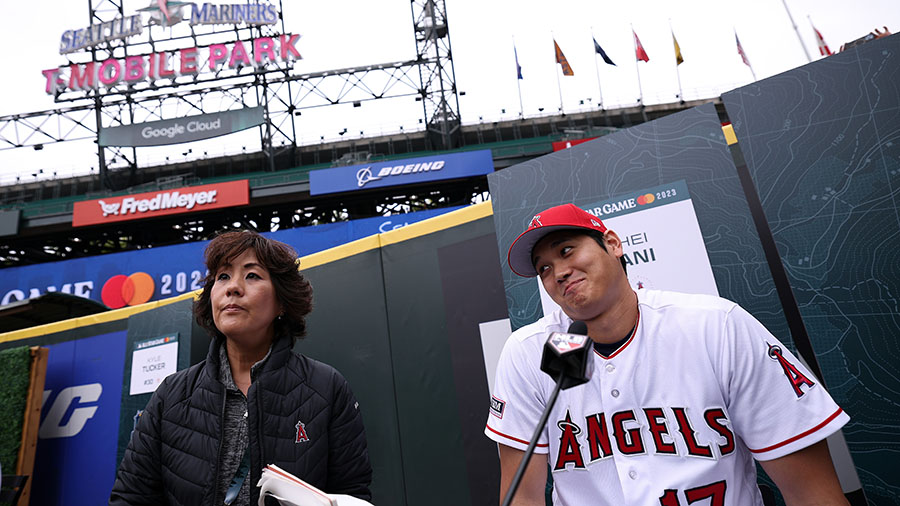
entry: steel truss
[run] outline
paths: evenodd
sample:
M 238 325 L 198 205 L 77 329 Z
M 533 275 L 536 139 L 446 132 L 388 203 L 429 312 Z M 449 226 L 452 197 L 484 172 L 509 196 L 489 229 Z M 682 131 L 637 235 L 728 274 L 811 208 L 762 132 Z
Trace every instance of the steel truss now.
M 219 69 L 215 73 L 176 77 L 171 80 L 125 84 L 106 89 L 100 86 L 84 91 L 57 91 L 55 97 L 56 103 L 71 105 L 50 110 L 0 117 L 0 150 L 28 147 L 40 149 L 46 144 L 98 138 L 98 124 L 104 128 L 256 106 L 265 107 L 265 123 L 260 129 L 261 142 L 269 170 L 275 170 L 275 158 L 293 155 L 298 145 L 295 117 L 304 109 L 375 100 L 414 96 L 422 102 L 428 142 L 432 149 L 448 149 L 459 145 L 460 123 L 445 4 L 443 0 L 413 0 L 411 4 L 417 52 L 417 59 L 295 75 L 289 67 L 272 64 L 255 68 Z M 154 28 L 148 29 L 139 42 L 109 41 L 86 52 L 69 55 L 69 64 L 76 64 L 175 50 L 189 38 L 197 48 L 207 48 L 212 44 L 262 37 L 276 37 L 285 32 L 283 17 L 279 29 L 267 25 L 226 30 L 191 26 L 191 36 L 160 40 L 153 39 Z M 97 147 L 101 182 L 109 189 L 131 186 L 136 183 L 137 148 Z M 89 0 L 91 24 L 103 23 L 125 15 L 121 0 Z M 129 172 L 127 181 L 116 185 L 109 176 L 109 169 Z M 201 60 L 198 66 L 209 64 Z

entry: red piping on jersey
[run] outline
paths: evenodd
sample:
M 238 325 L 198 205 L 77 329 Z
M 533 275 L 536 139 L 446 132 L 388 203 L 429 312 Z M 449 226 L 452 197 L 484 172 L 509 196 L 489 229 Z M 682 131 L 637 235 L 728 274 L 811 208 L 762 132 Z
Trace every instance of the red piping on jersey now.
M 817 431 L 826 425 L 843 412 L 842 408 L 838 407 L 837 411 L 816 426 L 802 433 L 774 445 L 760 449 L 752 449 L 748 448 L 751 453 L 760 453 L 770 451 L 779 448 L 802 438 Z
M 522 440 L 508 435 L 498 431 L 492 428 L 488 425 L 485 427 L 492 432 L 506 438 L 511 440 L 523 444 L 528 445 L 531 443 L 528 441 Z M 538 443 L 535 447 L 548 447 L 550 444 L 542 444 Z
M 623 351 L 633 340 L 637 333 L 640 319 L 640 311 L 638 308 L 638 313 L 636 319 L 635 325 L 631 335 L 627 341 L 618 349 L 609 356 L 605 356 L 600 353 L 594 347 L 593 351 L 600 357 L 606 359 L 611 359 Z

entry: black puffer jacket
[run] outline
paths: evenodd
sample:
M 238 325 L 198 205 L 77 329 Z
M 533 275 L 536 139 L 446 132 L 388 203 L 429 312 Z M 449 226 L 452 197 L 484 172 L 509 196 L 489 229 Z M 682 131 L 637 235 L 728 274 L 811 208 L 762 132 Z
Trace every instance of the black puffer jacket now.
M 274 464 L 328 493 L 347 494 L 369 500 L 371 473 L 363 424 L 357 403 L 345 379 L 333 367 L 292 352 L 289 339 L 278 339 L 248 391 L 249 445 L 251 460 L 251 505 L 258 501 L 258 480 L 265 465 Z M 218 340 L 214 340 L 205 361 L 167 377 L 151 398 L 133 434 L 118 472 L 109 505 L 176 505 L 193 506 L 222 504 L 223 498 L 215 496 L 226 389 L 218 379 Z M 308 441 L 296 442 L 298 421 L 303 423 Z

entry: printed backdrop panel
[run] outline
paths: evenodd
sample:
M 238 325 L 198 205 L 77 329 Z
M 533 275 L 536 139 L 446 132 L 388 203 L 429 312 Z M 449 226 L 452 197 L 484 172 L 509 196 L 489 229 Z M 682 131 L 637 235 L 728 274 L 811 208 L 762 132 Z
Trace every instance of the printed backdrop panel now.
M 900 493 L 900 472 L 895 464 L 900 458 L 900 374 L 896 366 L 900 316 L 896 296 L 900 289 L 900 88 L 900 37 L 894 34 L 722 95 L 776 242 L 778 251 L 831 394 L 852 417 L 844 432 L 869 504 L 882 505 L 896 504 Z
M 488 176 L 493 202 L 494 218 L 513 330 L 542 316 L 541 298 L 535 280 L 513 275 L 505 260 L 509 246 L 536 213 L 551 206 L 570 202 L 602 215 L 623 239 L 628 238 L 629 272 L 633 282 L 660 288 L 718 294 L 737 302 L 756 316 L 782 341 L 791 341 L 753 223 L 715 108 L 708 104 L 606 136 L 499 171 Z M 650 205 L 636 203 L 649 200 L 648 195 L 654 198 Z

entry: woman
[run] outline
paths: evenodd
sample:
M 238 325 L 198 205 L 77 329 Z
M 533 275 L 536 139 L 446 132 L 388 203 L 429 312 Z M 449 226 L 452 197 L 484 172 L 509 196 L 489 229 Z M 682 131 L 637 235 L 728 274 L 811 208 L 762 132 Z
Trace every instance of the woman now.
M 305 318 L 311 309 L 312 289 L 299 270 L 295 253 L 289 246 L 249 231 L 225 232 L 211 241 L 205 252 L 208 273 L 201 296 L 193 306 L 197 322 L 214 336 L 205 361 L 167 377 L 153 395 L 134 430 L 112 490 L 110 504 L 199 505 L 257 505 L 258 483 L 263 466 L 274 464 L 326 492 L 349 494 L 369 501 L 371 474 L 363 425 L 357 403 L 345 379 L 332 367 L 292 352 L 294 341 L 305 334 Z

